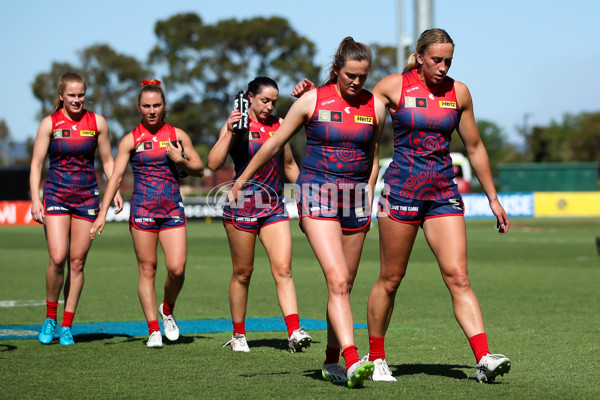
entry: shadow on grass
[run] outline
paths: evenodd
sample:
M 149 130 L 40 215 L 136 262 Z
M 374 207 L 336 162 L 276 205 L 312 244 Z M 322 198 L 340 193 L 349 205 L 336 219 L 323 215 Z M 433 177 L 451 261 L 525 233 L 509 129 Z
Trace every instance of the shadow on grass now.
M 257 339 L 255 340 L 249 340 L 247 341 L 250 348 L 257 347 L 267 347 L 280 350 L 288 351 L 288 339 Z M 314 340 L 310 343 L 312 344 L 321 343 L 318 341 L 314 341 Z M 285 335 L 285 333 L 282 334 Z
M 292 374 L 289 372 L 264 372 L 266 373 L 247 374 L 242 374 L 238 375 L 241 377 L 248 378 L 259 376 L 268 376 L 283 375 L 287 375 Z
M 117 338 L 122 338 L 123 340 L 104 343 L 107 345 L 112 345 L 135 342 L 140 342 L 144 344 L 146 343 L 147 339 L 146 337 L 133 336 L 124 334 L 89 333 L 91 334 L 80 334 L 74 335 L 74 341 L 77 343 L 87 343 L 95 341 L 105 341 Z M 181 335 L 177 341 L 172 342 L 164 338 L 163 340 L 163 344 L 168 346 L 193 343 L 197 339 L 212 339 L 211 337 L 196 335 L 195 336 L 189 335 Z
M 0 344 L 0 352 L 13 351 L 17 349 L 17 346 L 4 344 Z
M 346 387 L 347 389 L 347 384 L 346 382 L 340 383 L 332 383 L 325 380 L 322 375 L 322 370 L 320 369 L 316 369 L 318 370 L 307 370 L 303 371 L 304 376 L 306 377 L 314 380 L 323 382 L 327 384 L 332 384 L 339 387 Z M 356 387 L 351 390 L 356 390 L 360 390 L 366 388 L 363 386 L 361 387 Z
M 394 377 L 401 378 L 402 376 L 423 374 L 435 376 L 440 376 L 459 380 L 470 379 L 476 379 L 473 377 L 469 377 L 462 369 L 472 369 L 473 366 L 440 364 L 399 364 L 397 365 L 390 365 Z M 304 376 L 317 380 L 323 381 L 322 372 L 319 368 L 318 370 L 308 370 L 304 371 Z
M 307 377 L 315 380 L 324 381 L 324 378 L 322 377 L 322 373 L 321 369 L 317 369 L 319 370 L 307 370 L 303 371 L 305 377 Z
M 79 334 L 73 335 L 73 340 L 77 343 L 87 343 L 102 340 L 108 340 L 120 337 L 128 339 L 130 341 L 129 339 L 133 339 L 133 337 L 129 335 L 123 334 L 117 334 L 95 333 L 88 334 Z M 111 343 L 106 343 L 109 344 Z
M 390 365 L 393 375 L 396 377 L 407 375 L 428 374 L 427 375 L 447 377 L 459 380 L 470 379 L 468 375 L 462 369 L 472 369 L 472 366 L 443 364 L 399 364 L 397 365 Z
M 194 342 L 195 340 L 199 339 L 203 339 L 214 340 L 214 338 L 212 337 L 197 335 L 194 336 L 190 335 L 179 335 L 181 336 L 177 340 L 172 342 L 167 339 L 163 337 L 163 344 L 169 346 L 179 345 L 186 344 L 190 344 Z

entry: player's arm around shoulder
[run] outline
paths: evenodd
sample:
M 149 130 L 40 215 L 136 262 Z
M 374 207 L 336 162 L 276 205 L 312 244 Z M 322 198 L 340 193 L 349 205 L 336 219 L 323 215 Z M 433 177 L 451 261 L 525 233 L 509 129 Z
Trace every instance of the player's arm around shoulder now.
M 377 83 L 372 93 L 383 102 L 384 106 L 392 110 L 396 109 L 402 93 L 403 83 L 402 74 L 392 74 L 387 76 Z
M 311 117 L 316 107 L 317 99 L 317 90 L 310 90 L 302 95 L 299 99 L 295 101 L 282 122 L 280 127 L 277 132 L 280 136 L 280 138 L 285 140 L 286 143 L 300 128 L 306 124 Z
M 316 106 L 317 94 L 317 90 L 312 90 L 304 95 L 294 102 L 275 134 L 268 140 L 263 145 L 253 159 L 262 152 L 264 156 L 264 164 L 281 151 L 285 145 L 311 117 Z
M 204 175 L 204 165 L 199 155 L 195 149 L 188 134 L 184 131 L 178 128 L 175 128 L 176 135 L 179 141 L 180 140 L 183 147 L 183 151 L 185 152 L 186 158 L 181 157 L 181 150 L 178 152 L 176 151 L 169 155 L 177 165 L 185 171 L 189 175 L 201 177 Z M 168 145 L 170 148 L 175 146 L 169 141 Z M 177 158 L 171 157 L 172 155 Z

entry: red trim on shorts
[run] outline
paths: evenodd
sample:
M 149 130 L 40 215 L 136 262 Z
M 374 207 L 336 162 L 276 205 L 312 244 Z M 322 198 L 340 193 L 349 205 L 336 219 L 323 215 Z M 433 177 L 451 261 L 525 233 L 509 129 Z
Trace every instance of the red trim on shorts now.
M 95 219 L 89 219 L 79 215 L 73 214 L 69 212 L 57 214 L 53 213 L 46 213 L 46 211 L 44 211 L 44 216 L 69 216 L 76 219 L 83 220 L 89 222 L 95 222 Z
M 71 214 L 72 217 L 77 219 L 84 220 L 90 222 L 95 222 L 95 219 L 89 219 L 82 216 L 78 216 L 78 215 Z
M 435 218 L 444 217 L 448 217 L 455 216 L 464 217 L 464 212 L 461 214 L 445 214 L 435 215 L 427 216 L 426 215 L 425 220 Z
M 187 222 L 185 221 L 183 225 L 178 226 L 170 227 L 159 229 L 159 231 L 164 231 L 174 229 L 183 228 L 187 226 Z
M 233 225 L 236 229 L 247 232 L 249 232 L 253 233 L 259 231 L 259 228 L 250 228 L 252 229 L 242 227 L 236 224 L 235 222 L 235 218 L 231 218 L 233 219 L 230 221 L 224 220 L 224 223 Z
M 259 228 L 260 231 L 260 229 L 273 224 L 286 221 L 289 221 L 289 216 L 284 219 L 279 220 L 266 223 Z
M 371 216 L 369 216 L 368 219 L 364 225 L 360 227 L 354 228 L 346 228 L 342 227 L 342 231 L 349 232 L 355 232 L 360 231 L 366 228 L 367 228 L 367 232 L 370 228 Z
M 59 216 L 72 215 L 68 212 L 64 213 L 48 213 L 44 208 L 44 215 L 55 216 Z
M 135 224 L 134 219 L 135 218 L 131 218 L 129 221 L 129 230 L 131 231 L 132 228 L 134 228 L 137 230 L 143 231 L 146 232 L 153 232 L 155 233 L 160 231 L 157 229 L 145 229 L 140 227 Z

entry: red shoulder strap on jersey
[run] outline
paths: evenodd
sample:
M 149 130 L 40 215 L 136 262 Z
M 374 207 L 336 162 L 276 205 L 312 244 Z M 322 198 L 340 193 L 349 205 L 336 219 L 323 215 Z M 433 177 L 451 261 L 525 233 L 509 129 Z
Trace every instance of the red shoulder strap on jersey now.
M 142 124 L 140 124 L 131 132 L 134 140 L 134 142 L 137 146 L 138 139 L 141 133 L 141 128 Z
M 174 127 L 168 124 L 166 124 L 165 123 L 164 128 L 168 130 L 169 134 L 169 137 L 171 141 L 176 141 L 178 140 L 175 129 Z

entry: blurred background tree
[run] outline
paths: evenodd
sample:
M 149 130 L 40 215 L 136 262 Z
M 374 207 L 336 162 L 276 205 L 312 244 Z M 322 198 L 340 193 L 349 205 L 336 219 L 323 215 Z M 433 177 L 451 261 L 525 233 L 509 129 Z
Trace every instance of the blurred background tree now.
M 522 132 L 526 142 L 526 155 L 528 160 L 534 162 L 600 162 L 600 112 L 585 112 L 578 114 L 564 114 L 562 121 L 552 121 L 549 126 L 534 126 L 530 132 Z
M 9 159 L 9 154 L 11 151 L 14 144 L 11 139 L 10 131 L 4 119 L 0 119 L 0 166 L 4 166 L 8 165 Z
M 200 16 L 193 13 L 179 14 L 156 23 L 155 30 L 158 42 L 149 55 L 150 64 L 166 72 L 164 79 L 170 91 L 176 93 L 175 107 L 170 108 L 170 118 L 173 123 L 187 132 L 195 143 L 212 144 L 218 135 L 219 129 L 233 107 L 233 100 L 238 90 L 245 90 L 248 82 L 258 76 L 267 76 L 277 81 L 279 88 L 291 88 L 300 80 L 306 78 L 317 80 L 321 69 L 313 63 L 316 52 L 315 44 L 305 37 L 298 34 L 285 19 L 277 17 L 264 18 L 260 17 L 242 20 L 230 19 L 219 21 L 213 25 L 204 24 Z M 293 101 L 289 95 L 281 93 L 275 114 L 284 117 Z

